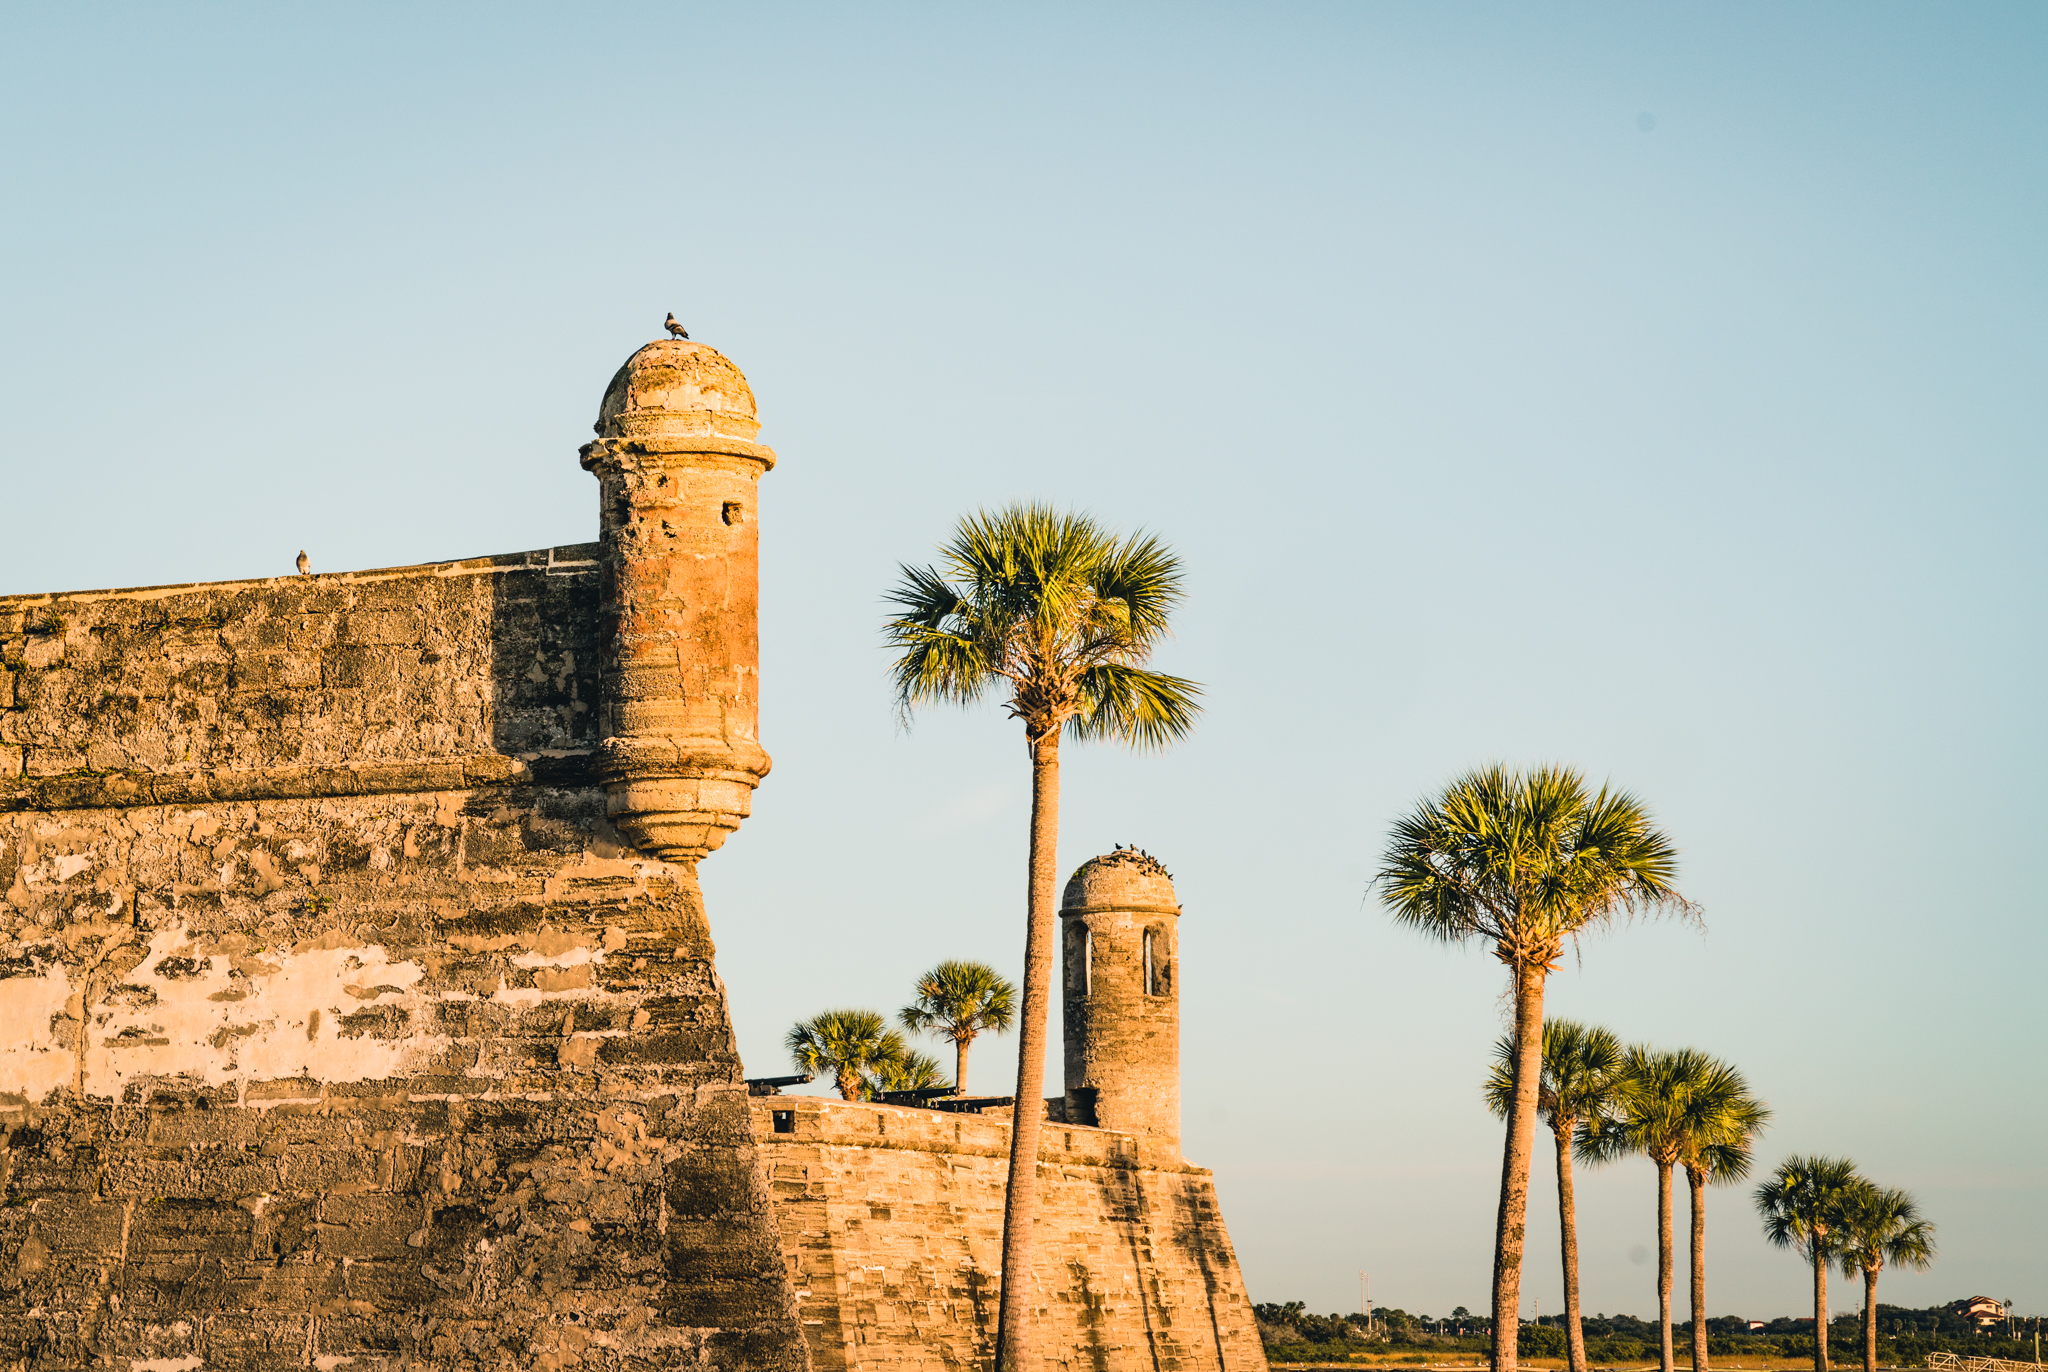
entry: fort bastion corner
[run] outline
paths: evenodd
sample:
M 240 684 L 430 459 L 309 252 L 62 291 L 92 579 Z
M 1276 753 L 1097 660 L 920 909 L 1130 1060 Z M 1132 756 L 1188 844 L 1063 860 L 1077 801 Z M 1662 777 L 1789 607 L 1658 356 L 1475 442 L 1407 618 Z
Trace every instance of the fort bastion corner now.
M 770 761 L 758 738 L 758 488 L 774 465 L 743 373 L 709 345 L 667 338 L 637 350 L 607 386 L 582 462 L 600 489 L 597 542 L 409 568 L 0 598 L 0 1364 L 175 1372 L 248 1367 L 390 1372 L 400 1368 L 982 1369 L 990 1366 L 1007 1121 L 992 1115 L 747 1093 L 695 867 L 743 822 Z M 1066 894 L 1066 1092 L 1050 1103 L 1039 1262 L 1032 1275 L 1048 1368 L 1231 1372 L 1265 1365 L 1208 1174 L 1179 1158 L 1177 906 L 1163 868 L 1121 850 L 1085 865 Z

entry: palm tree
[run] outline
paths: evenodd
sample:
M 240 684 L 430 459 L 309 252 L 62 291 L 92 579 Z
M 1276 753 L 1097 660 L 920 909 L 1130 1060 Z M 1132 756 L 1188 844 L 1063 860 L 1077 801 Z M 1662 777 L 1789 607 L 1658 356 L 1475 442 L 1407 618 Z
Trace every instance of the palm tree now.
M 1771 1112 L 1752 1095 L 1740 1071 L 1695 1049 L 1664 1052 L 1641 1046 L 1629 1049 L 1621 1071 L 1620 1111 L 1582 1132 L 1581 1153 L 1590 1160 L 1606 1160 L 1632 1152 L 1646 1154 L 1657 1169 L 1658 1182 L 1660 1345 L 1662 1372 L 1674 1367 L 1671 1297 L 1674 1264 L 1672 1181 L 1673 1167 L 1684 1168 L 1689 1183 L 1692 1362 L 1695 1372 L 1707 1372 L 1704 1251 L 1705 1237 L 1704 1187 L 1745 1177 L 1752 1165 L 1751 1142 L 1767 1123 Z
M 952 1085 L 946 1081 L 939 1063 L 932 1057 L 913 1050 L 904 1052 L 901 1057 L 880 1064 L 870 1073 L 866 1084 L 869 1096 L 876 1097 L 889 1092 L 910 1091 Z
M 1569 1372 L 1587 1372 L 1579 1299 L 1578 1264 L 1572 1151 L 1574 1132 L 1582 1123 L 1605 1119 L 1617 1106 L 1624 1052 L 1618 1038 L 1607 1029 L 1560 1019 L 1546 1019 L 1543 1025 L 1541 1071 L 1538 1090 L 1538 1112 L 1553 1133 L 1559 1203 Z M 1511 1038 L 1497 1042 L 1495 1061 L 1484 1088 L 1488 1106 L 1498 1116 L 1505 1118 L 1513 1100 L 1515 1052 Z
M 1604 788 L 1591 794 L 1576 771 L 1546 766 L 1521 774 L 1497 766 L 1466 774 L 1397 823 L 1375 882 L 1395 921 L 1447 942 L 1488 941 L 1511 972 L 1514 1010 L 1514 1094 L 1508 1105 L 1493 1281 L 1492 1364 L 1495 1372 L 1511 1372 L 1516 1363 L 1517 1325 L 1529 1172 L 1537 1112 L 1545 983 L 1567 941 L 1627 913 L 1694 910 L 1673 888 L 1677 851 L 1636 797 Z
M 1689 1275 L 1693 1372 L 1707 1372 L 1708 1354 L 1704 1259 L 1705 1231 L 1704 1188 L 1710 1184 L 1725 1184 L 1747 1177 L 1755 1161 L 1750 1141 L 1762 1130 L 1770 1115 L 1769 1109 L 1753 1099 L 1735 1104 L 1731 1136 L 1728 1140 L 1688 1149 L 1681 1159 L 1689 1181 L 1690 1232 Z M 1738 1116 L 1753 1107 L 1754 1125 L 1743 1125 Z
M 1875 1292 L 1880 1270 L 1888 1263 L 1921 1271 L 1932 1265 L 1936 1252 L 1934 1224 L 1920 1216 L 1915 1202 L 1908 1192 L 1866 1184 L 1855 1189 L 1844 1205 L 1839 1224 L 1839 1261 L 1845 1279 L 1861 1274 L 1865 1284 L 1863 1332 L 1865 1372 L 1875 1372 L 1877 1355 L 1875 1311 Z
M 909 1031 L 933 1031 L 953 1041 L 956 1053 L 955 1094 L 965 1091 L 970 1046 L 983 1031 L 1007 1032 L 1015 1018 L 1015 987 L 986 963 L 945 960 L 919 978 L 915 986 L 916 1000 L 900 1012 L 899 1020 Z
M 858 1009 L 828 1010 L 793 1026 L 784 1041 L 799 1071 L 831 1075 L 843 1100 L 859 1100 L 865 1093 L 868 1078 L 891 1064 L 900 1062 L 908 1051 L 901 1037 L 877 1011 Z
M 1866 1184 L 1848 1159 L 1795 1156 L 1787 1159 L 1755 1194 L 1755 1202 L 1764 1223 L 1766 1237 L 1777 1246 L 1793 1248 L 1813 1265 L 1816 1335 L 1814 1358 L 1815 1372 L 1827 1372 L 1827 1264 L 1840 1252 L 1842 1222 L 1849 1200 L 1858 1187 Z
M 967 515 L 939 554 L 945 569 L 902 566 L 902 580 L 888 595 L 898 612 L 884 629 L 893 650 L 898 707 L 905 715 L 928 702 L 971 704 L 993 695 L 1023 727 L 1032 770 L 1026 941 L 1015 1112 L 1006 1194 L 996 1372 L 1026 1372 L 1031 1366 L 1028 1300 L 1047 1019 L 1054 936 L 1060 740 L 1113 739 L 1141 747 L 1161 747 L 1189 733 L 1199 708 L 1195 683 L 1144 668 L 1183 594 L 1179 558 L 1155 538 L 1141 533 L 1119 540 L 1089 518 L 1036 503 Z

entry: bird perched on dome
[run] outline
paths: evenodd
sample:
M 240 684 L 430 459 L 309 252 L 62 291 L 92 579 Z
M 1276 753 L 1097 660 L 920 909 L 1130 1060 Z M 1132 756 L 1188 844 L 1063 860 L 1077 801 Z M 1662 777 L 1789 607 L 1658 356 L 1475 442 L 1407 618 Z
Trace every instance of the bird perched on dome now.
M 306 551 L 300 550 L 296 560 L 296 566 L 300 575 L 305 576 L 310 575 L 310 560 Z
M 686 330 L 676 319 L 671 311 L 667 316 L 665 323 L 665 327 L 670 334 L 677 338 L 687 340 L 689 336 Z

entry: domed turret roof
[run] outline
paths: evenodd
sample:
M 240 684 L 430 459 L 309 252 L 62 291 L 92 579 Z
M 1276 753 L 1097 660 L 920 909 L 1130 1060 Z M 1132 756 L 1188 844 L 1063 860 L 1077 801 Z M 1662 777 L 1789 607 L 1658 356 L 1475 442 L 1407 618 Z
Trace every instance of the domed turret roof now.
M 708 343 L 662 338 L 642 347 L 621 367 L 606 389 L 595 430 L 601 438 L 683 437 L 710 434 L 751 440 L 759 431 L 754 395 L 742 371 Z
M 1091 859 L 1076 870 L 1068 882 L 1062 900 L 1062 908 L 1070 910 L 1110 908 L 1178 913 L 1178 905 L 1170 874 L 1158 860 L 1137 848 L 1120 846 L 1109 853 Z

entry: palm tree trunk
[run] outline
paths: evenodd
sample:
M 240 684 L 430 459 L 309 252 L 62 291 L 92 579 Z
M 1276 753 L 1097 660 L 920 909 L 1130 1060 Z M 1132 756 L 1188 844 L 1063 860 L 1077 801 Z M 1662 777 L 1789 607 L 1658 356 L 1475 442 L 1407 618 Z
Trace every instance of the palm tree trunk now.
M 1707 1372 L 1709 1364 L 1705 1309 L 1706 1305 L 1704 1263 L 1705 1220 L 1704 1207 L 1705 1175 L 1688 1166 L 1690 1213 L 1690 1297 L 1692 1364 L 1694 1372 Z
M 1877 1364 L 1877 1336 L 1875 1322 L 1875 1294 L 1879 1271 L 1878 1267 L 1868 1265 L 1864 1266 L 1865 1289 L 1864 1332 L 1864 1362 L 1865 1372 L 1875 1372 Z
M 1552 1120 L 1556 1153 L 1557 1188 L 1559 1200 L 1562 1258 L 1569 1372 L 1586 1372 L 1587 1364 L 1584 1346 L 1579 1298 L 1578 1246 L 1576 1237 L 1575 1200 L 1571 1154 L 1572 1120 Z
M 1517 1365 L 1519 1292 L 1525 1238 L 1527 1197 L 1541 1068 L 1543 1005 L 1546 970 L 1540 962 L 1514 964 L 1515 998 L 1516 1090 L 1509 1106 L 1497 1227 L 1493 1291 L 1491 1372 L 1514 1372 Z
M 995 1372 L 1031 1372 L 1031 1263 L 1036 1202 L 1036 1169 L 1039 1138 L 1044 1117 L 1043 1091 L 1050 976 L 1054 941 L 1056 861 L 1059 791 L 1058 733 L 1031 740 L 1033 779 L 1028 888 L 1029 921 L 1019 1022 L 1019 1061 L 1005 1207 L 999 1316 Z
M 1817 1238 L 1814 1243 L 1814 1289 L 1816 1332 L 1814 1359 L 1815 1372 L 1828 1372 L 1827 1337 L 1827 1265 L 1825 1253 Z
M 1675 1362 L 1671 1302 L 1674 1263 L 1672 1178 L 1670 1162 L 1653 1159 L 1657 1171 L 1659 1259 L 1658 1290 L 1660 1321 L 1660 1372 L 1674 1372 Z
M 956 1069 L 954 1092 L 956 1096 L 964 1095 L 966 1091 L 967 1070 L 971 1037 L 956 1039 Z

